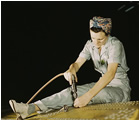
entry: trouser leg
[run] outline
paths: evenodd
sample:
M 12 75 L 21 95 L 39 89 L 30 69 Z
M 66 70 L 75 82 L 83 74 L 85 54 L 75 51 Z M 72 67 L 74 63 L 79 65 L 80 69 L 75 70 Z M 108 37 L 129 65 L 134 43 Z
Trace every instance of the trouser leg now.
M 118 87 L 108 86 L 107 86 L 101 90 L 96 96 L 94 96 L 90 102 L 90 104 L 96 104 L 103 103 L 107 103 L 122 102 L 124 99 L 124 94 L 122 89 Z M 95 84 L 96 83 L 91 83 L 90 86 L 91 89 Z
M 52 95 L 36 102 L 35 103 L 42 111 L 43 112 L 48 111 L 52 109 L 59 109 L 63 107 L 65 105 L 71 106 L 73 105 L 73 101 L 71 93 L 71 88 L 69 88 L 71 87 L 67 88 L 58 93 Z M 80 96 L 87 92 L 89 89 L 89 88 L 88 84 L 84 84 L 86 85 L 77 86 L 77 92 L 78 96 Z
M 65 105 L 72 106 L 73 104 L 73 102 L 70 88 L 69 88 L 62 90 L 62 91 L 51 96 L 45 98 L 34 103 L 43 111 L 43 112 L 48 111 L 52 109 L 59 109 Z M 117 87 L 106 87 L 104 88 L 94 97 L 93 98 L 89 103 L 89 104 L 104 103 L 121 102 L 123 99 L 124 95 L 122 89 Z M 80 85 L 82 86 L 77 86 L 77 91 L 78 97 L 81 96 L 87 92 L 93 87 L 95 83 L 89 83 L 91 84 Z

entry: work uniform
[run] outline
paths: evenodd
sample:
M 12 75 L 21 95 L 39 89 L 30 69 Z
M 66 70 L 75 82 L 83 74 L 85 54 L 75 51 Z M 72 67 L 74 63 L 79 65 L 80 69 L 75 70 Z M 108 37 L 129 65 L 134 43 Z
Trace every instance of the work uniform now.
M 89 104 L 104 103 L 121 102 L 125 102 L 130 100 L 130 93 L 131 89 L 129 84 L 129 80 L 127 74 L 127 72 L 129 69 L 126 63 L 126 58 L 124 48 L 121 42 L 115 37 L 113 37 L 109 36 L 107 41 L 105 45 L 102 46 L 100 55 L 98 50 L 90 39 L 88 40 L 85 45 L 79 56 L 84 58 L 87 60 L 93 59 L 92 60 L 94 64 L 95 70 L 102 74 L 102 76 L 107 72 L 107 68 L 109 63 L 118 63 L 118 66 L 114 79 L 93 98 L 89 103 Z M 50 110 L 54 109 L 58 109 L 64 106 L 65 105 L 72 106 L 73 104 L 73 102 L 70 88 L 67 88 L 62 91 L 51 96 L 35 102 L 42 111 L 43 112 L 47 112 Z M 90 90 L 95 84 L 95 82 L 93 82 L 91 83 L 79 86 L 77 86 L 77 92 L 78 96 L 81 96 Z

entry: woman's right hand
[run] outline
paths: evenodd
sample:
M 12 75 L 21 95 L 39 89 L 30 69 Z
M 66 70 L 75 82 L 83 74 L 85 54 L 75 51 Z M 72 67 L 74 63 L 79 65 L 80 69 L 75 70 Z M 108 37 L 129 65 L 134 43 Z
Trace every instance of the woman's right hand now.
M 78 82 L 78 81 L 76 73 L 83 64 L 85 63 L 86 59 L 82 57 L 78 57 L 76 61 L 72 64 L 71 64 L 69 68 L 64 74 L 65 79 L 68 81 L 69 81 L 70 85 L 72 85 L 72 81 L 73 77 L 72 79 L 73 76 L 76 82 Z
M 65 79 L 68 81 L 71 86 L 72 84 L 72 80 L 75 79 L 76 83 L 78 81 L 77 78 L 76 72 L 75 71 L 67 70 L 64 74 Z

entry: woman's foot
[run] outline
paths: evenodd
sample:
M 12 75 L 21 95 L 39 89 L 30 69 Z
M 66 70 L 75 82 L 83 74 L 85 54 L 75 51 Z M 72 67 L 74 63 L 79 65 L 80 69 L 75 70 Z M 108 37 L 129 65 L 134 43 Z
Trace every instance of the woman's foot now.
M 15 113 L 20 114 L 23 119 L 27 117 L 29 114 L 28 113 L 29 105 L 27 104 L 22 103 L 18 103 L 14 100 L 10 100 L 9 103 L 12 109 Z

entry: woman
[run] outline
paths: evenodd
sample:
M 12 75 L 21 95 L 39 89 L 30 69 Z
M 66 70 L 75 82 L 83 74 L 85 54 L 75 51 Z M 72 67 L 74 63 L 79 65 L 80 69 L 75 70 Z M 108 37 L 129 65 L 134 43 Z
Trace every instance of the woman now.
M 52 109 L 58 109 L 66 105 L 70 106 L 74 105 L 74 107 L 83 107 L 89 104 L 104 103 L 121 102 L 125 102 L 130 100 L 130 90 L 129 80 L 127 75 L 127 71 L 129 70 L 126 63 L 126 58 L 124 48 L 121 42 L 115 37 L 110 36 L 111 29 L 112 27 L 112 23 L 110 18 L 96 17 L 95 15 L 90 21 L 90 34 L 91 38 L 92 39 L 88 40 L 76 61 L 72 64 L 71 64 L 69 68 L 64 74 L 65 79 L 71 84 L 72 84 L 72 76 L 74 76 L 77 83 L 77 78 L 76 74 L 84 63 L 88 60 L 92 59 L 95 69 L 96 70 L 101 73 L 102 77 L 95 83 L 94 82 L 87 84 L 79 86 L 77 86 L 77 90 L 78 98 L 73 102 L 71 93 L 69 88 L 66 89 L 49 97 L 47 97 L 34 103 L 27 105 L 22 103 L 18 103 L 14 100 L 9 101 L 12 108 L 14 112 L 16 112 L 20 114 L 22 118 L 25 118 L 30 114 L 37 111 L 43 112 L 47 112 L 51 110 Z

